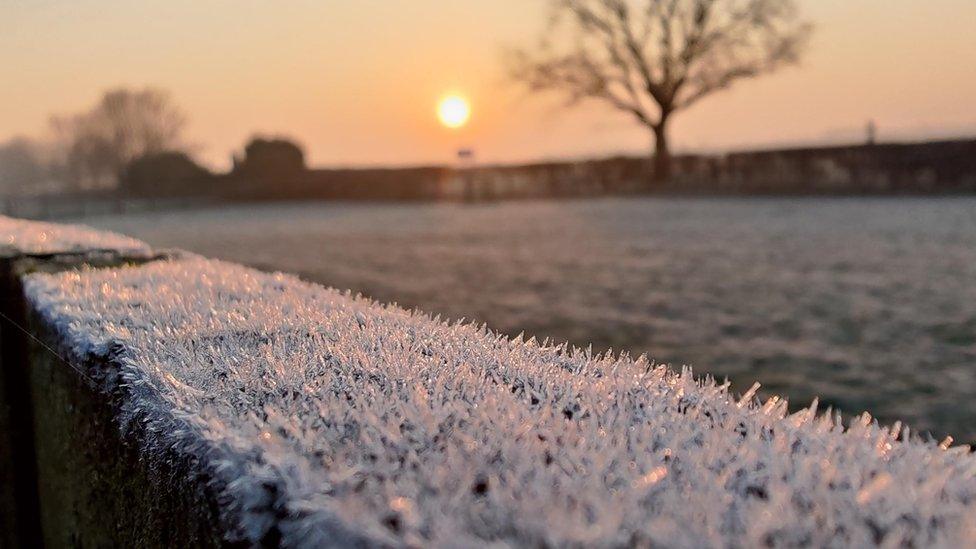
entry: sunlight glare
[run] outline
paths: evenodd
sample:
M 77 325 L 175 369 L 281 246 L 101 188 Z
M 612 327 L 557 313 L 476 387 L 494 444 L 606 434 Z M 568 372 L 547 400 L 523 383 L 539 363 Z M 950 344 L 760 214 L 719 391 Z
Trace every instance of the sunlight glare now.
M 456 95 L 448 95 L 439 102 L 437 111 L 439 120 L 444 126 L 454 129 L 464 126 L 469 121 L 471 110 L 468 101 L 463 97 Z

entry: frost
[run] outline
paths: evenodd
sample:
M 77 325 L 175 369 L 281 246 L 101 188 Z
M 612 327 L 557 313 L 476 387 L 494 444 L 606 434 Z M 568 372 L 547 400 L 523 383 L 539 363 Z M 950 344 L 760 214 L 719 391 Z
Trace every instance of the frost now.
M 383 306 L 279 274 L 265 274 L 231 264 L 192 258 L 119 269 L 29 275 L 24 283 L 28 298 L 75 358 L 107 357 L 120 366 L 125 395 L 119 421 L 148 425 L 147 453 L 170 447 L 198 456 L 217 480 L 239 541 L 255 544 L 275 528 L 285 546 L 334 546 L 354 543 L 453 547 L 492 544 L 526 546 L 863 546 L 867 545 L 970 546 L 976 543 L 976 460 L 962 448 L 943 449 L 900 428 L 880 426 L 865 414 L 844 427 L 835 413 L 818 413 L 816 404 L 791 415 L 781 399 L 733 398 L 727 386 L 626 356 L 598 356 L 561 346 L 507 339 L 478 326 L 451 324 L 391 306 Z
M 150 250 L 146 244 L 134 239 L 114 233 L 96 230 L 82 226 L 36 222 L 0 216 L 0 257 L 21 254 L 39 254 L 107 250 L 129 253 L 148 254 Z

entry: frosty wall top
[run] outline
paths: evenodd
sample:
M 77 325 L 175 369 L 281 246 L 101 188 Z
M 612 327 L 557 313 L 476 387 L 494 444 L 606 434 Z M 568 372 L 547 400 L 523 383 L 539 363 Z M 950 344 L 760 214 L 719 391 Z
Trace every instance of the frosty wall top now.
M 35 222 L 0 216 L 0 257 L 10 257 L 20 255 L 70 253 L 93 251 L 114 251 L 123 253 L 148 254 L 150 250 L 146 244 L 131 238 L 109 232 L 99 231 L 81 226 Z
M 292 546 L 365 545 L 470 546 L 497 543 L 525 546 L 756 546 L 973 545 L 976 539 L 976 459 L 964 448 L 947 449 L 918 439 L 899 426 L 881 428 L 865 414 L 845 428 L 836 416 L 817 413 L 815 405 L 790 415 L 780 399 L 759 402 L 752 391 L 737 399 L 724 386 L 627 357 L 594 357 L 585 352 L 502 337 L 477 326 L 452 324 L 305 283 L 287 275 L 262 273 L 232 264 L 192 258 L 118 268 L 28 275 L 23 285 L 31 309 L 73 365 L 109 364 L 120 374 L 115 388 L 118 425 L 148 425 L 138 443 L 147 457 L 168 449 L 191 456 L 215 494 L 228 541 Z M 103 380 L 105 369 L 85 373 Z

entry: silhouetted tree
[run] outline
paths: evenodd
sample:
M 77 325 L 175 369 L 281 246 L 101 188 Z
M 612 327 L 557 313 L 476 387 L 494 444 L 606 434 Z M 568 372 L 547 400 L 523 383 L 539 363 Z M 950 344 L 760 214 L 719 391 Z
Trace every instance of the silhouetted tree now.
M 39 157 L 34 143 L 25 138 L 15 138 L 0 145 L 0 194 L 19 194 L 28 191 L 32 185 L 38 185 L 46 176 L 46 169 Z
M 306 169 L 303 151 L 299 145 L 287 139 L 274 139 L 254 138 L 245 146 L 245 157 L 241 160 L 235 159 L 234 174 L 257 178 L 264 178 L 286 176 L 291 176 L 303 173 Z
M 213 174 L 193 161 L 186 153 L 178 151 L 169 151 L 141 156 L 128 164 L 121 177 L 120 186 L 123 191 L 130 194 L 144 196 L 175 196 L 199 195 L 208 192 Z
M 811 27 L 800 20 L 794 0 L 552 0 L 553 22 L 536 51 L 516 51 L 513 60 L 513 76 L 534 91 L 558 91 L 567 94 L 571 104 L 587 98 L 597 99 L 631 115 L 654 134 L 655 145 L 655 180 L 669 178 L 671 169 L 668 126 L 672 116 L 712 93 L 727 88 L 738 80 L 759 76 L 796 61 Z M 569 43 L 568 51 L 558 47 L 555 43 Z
M 181 135 L 185 120 L 183 115 L 171 102 L 167 93 L 157 89 L 148 89 L 137 91 L 118 89 L 107 92 L 96 106 L 88 112 L 73 116 L 52 118 L 52 125 L 65 142 L 67 171 L 78 186 L 104 186 L 115 182 L 121 177 L 123 169 L 132 161 L 143 156 L 179 148 Z

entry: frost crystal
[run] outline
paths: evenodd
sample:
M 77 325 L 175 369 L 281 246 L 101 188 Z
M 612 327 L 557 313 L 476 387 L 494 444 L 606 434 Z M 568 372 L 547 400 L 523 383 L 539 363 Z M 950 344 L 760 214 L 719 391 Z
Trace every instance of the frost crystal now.
M 943 449 L 898 427 L 881 427 L 865 414 L 845 428 L 835 414 L 818 414 L 815 405 L 790 415 L 783 400 L 735 399 L 724 385 L 646 362 L 506 338 L 477 326 L 452 324 L 316 286 L 282 274 L 265 274 L 231 264 L 192 258 L 118 269 L 29 275 L 25 283 L 27 297 L 76 358 L 107 356 L 118 365 L 127 391 L 119 421 L 146 423 L 157 438 L 146 442 L 148 452 L 174 447 L 198 456 L 217 481 L 241 542 L 257 543 L 273 527 L 286 547 L 370 544 L 433 546 L 646 546 L 703 547 L 915 545 L 976 545 L 976 460 L 964 449 Z
M 81 226 L 36 222 L 0 216 L 0 257 L 21 254 L 41 254 L 71 252 L 105 250 L 143 254 L 149 253 L 149 247 L 144 243 L 128 237 L 105 231 L 97 231 L 87 227 Z

